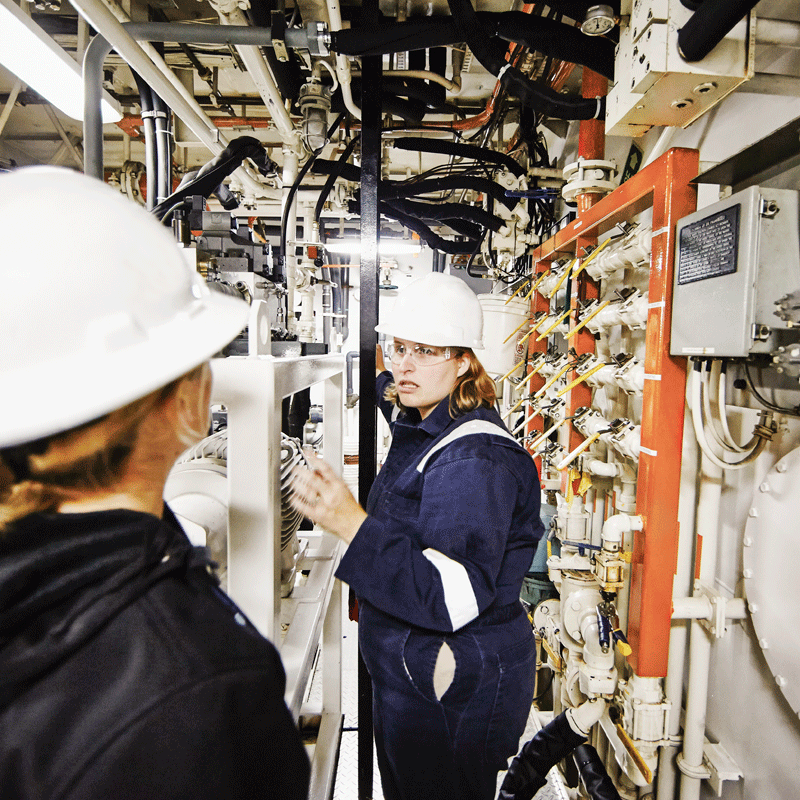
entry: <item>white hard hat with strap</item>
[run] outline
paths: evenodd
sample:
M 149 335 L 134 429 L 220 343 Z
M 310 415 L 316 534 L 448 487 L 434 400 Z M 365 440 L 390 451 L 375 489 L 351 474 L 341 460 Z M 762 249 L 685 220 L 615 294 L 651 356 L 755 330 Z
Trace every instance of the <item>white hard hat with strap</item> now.
M 232 340 L 245 325 L 249 307 L 241 300 L 213 292 L 187 262 L 169 232 L 141 208 L 101 182 L 65 169 L 31 167 L 0 176 L 0 317 L 3 335 L 0 344 L 0 447 L 8 447 L 63 431 L 108 413 L 164 385 L 201 364 Z

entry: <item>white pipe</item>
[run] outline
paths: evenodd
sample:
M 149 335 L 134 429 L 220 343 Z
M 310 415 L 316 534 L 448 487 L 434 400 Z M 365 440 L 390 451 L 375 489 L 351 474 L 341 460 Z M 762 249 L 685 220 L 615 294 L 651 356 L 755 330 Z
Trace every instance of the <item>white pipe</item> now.
M 451 80 L 435 72 L 428 70 L 388 70 L 383 72 L 383 77 L 391 77 L 408 78 L 424 80 L 439 84 L 444 87 L 449 91 L 457 93 L 461 88 L 461 83 L 460 74 L 458 81 Z M 354 71 L 350 73 L 354 77 L 361 77 L 362 73 L 359 71 Z
M 16 80 L 13 86 L 6 103 L 0 116 L 0 135 L 2 135 L 3 131 L 13 109 L 23 85 L 22 81 Z
M 657 784 L 657 797 L 673 799 L 676 795 L 677 775 L 676 757 L 681 743 L 681 721 L 683 702 L 684 678 L 689 629 L 689 624 L 682 620 L 674 620 L 670 628 L 667 673 L 664 682 L 664 695 L 669 707 L 667 714 L 667 739 L 670 743 L 659 750 Z M 694 516 L 695 496 L 693 491 L 690 496 L 683 499 L 679 505 L 679 535 L 676 568 L 673 583 L 673 598 L 687 597 L 692 591 L 695 564 L 694 537 L 695 520 Z M 697 462 L 696 447 L 693 441 L 694 436 L 689 425 L 684 425 L 682 452 L 695 454 L 693 458 L 685 456 L 683 460 L 683 468 L 693 488 L 696 482 Z
M 673 599 L 672 619 L 679 620 L 689 619 L 696 620 L 711 620 L 714 616 L 714 608 L 709 598 L 703 595 L 690 597 L 678 598 Z M 747 614 L 745 601 L 741 598 L 734 598 L 727 601 L 725 607 L 725 619 L 745 619 Z
M 677 130 L 675 127 L 665 127 L 652 150 L 643 163 L 641 169 L 654 161 L 666 152 Z
M 618 514 L 608 518 L 603 525 L 602 538 L 604 543 L 614 543 L 621 544 L 624 533 L 643 530 L 643 520 L 639 515 Z
M 253 45 L 237 45 L 236 48 L 268 110 L 277 129 L 282 134 L 284 147 L 290 147 L 299 153 L 300 143 L 299 135 L 284 105 L 284 101 L 266 62 L 259 48 Z M 238 7 L 224 11 L 212 2 L 218 12 L 223 25 L 249 25 L 248 20 Z
M 287 317 L 286 326 L 288 331 L 292 333 L 296 331 L 296 321 L 294 313 L 296 278 L 296 261 L 295 246 L 297 223 L 297 201 L 295 197 L 289 210 L 287 218 L 286 243 L 287 252 L 283 254 L 286 273 L 287 303 Z M 283 209 L 288 201 L 289 192 L 297 177 L 298 171 L 298 152 L 290 146 L 284 146 L 283 151 L 284 159 L 282 176 L 283 186 L 283 198 L 281 219 L 283 215 Z
M 792 48 L 800 48 L 800 23 L 791 21 L 770 19 L 758 17 L 756 21 L 756 43 L 761 44 L 769 44 Z
M 336 70 L 341 87 L 343 100 L 348 111 L 357 119 L 361 120 L 361 111 L 355 103 L 352 94 L 350 65 L 346 55 L 336 54 L 335 60 Z M 335 32 L 342 29 L 342 21 L 341 12 L 338 0 L 326 0 L 329 19 L 330 31 Z
M 689 652 L 689 670 L 684 727 L 683 750 L 678 760 L 681 775 L 680 794 L 681 800 L 699 800 L 701 780 L 698 776 L 703 769 L 703 753 L 707 708 L 712 637 L 699 620 L 694 620 L 691 624 Z M 701 464 L 701 474 L 697 508 L 696 540 L 702 542 L 702 555 L 699 574 L 700 582 L 712 586 L 715 578 L 719 535 L 719 517 L 723 471 L 703 454 Z
M 139 73 L 142 77 L 164 100 L 177 116 L 185 121 L 212 154 L 217 155 L 223 151 L 228 141 L 192 96 L 188 94 L 178 78 L 149 43 L 137 43 L 125 29 L 121 23 L 130 21 L 129 16 L 110 0 L 70 0 L 73 6 L 113 47 L 128 65 Z M 261 184 L 240 168 L 237 173 L 252 192 L 260 194 L 264 191 Z

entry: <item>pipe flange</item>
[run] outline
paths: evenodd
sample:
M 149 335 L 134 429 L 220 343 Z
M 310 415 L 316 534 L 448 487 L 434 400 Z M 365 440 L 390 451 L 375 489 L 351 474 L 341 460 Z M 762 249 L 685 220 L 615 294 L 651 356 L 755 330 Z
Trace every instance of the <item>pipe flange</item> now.
M 617 167 L 614 161 L 580 158 L 576 161 L 564 167 L 563 176 L 566 182 L 562 189 L 562 197 L 568 202 L 573 201 L 576 196 L 589 193 L 596 194 L 608 194 L 616 188 L 616 181 Z

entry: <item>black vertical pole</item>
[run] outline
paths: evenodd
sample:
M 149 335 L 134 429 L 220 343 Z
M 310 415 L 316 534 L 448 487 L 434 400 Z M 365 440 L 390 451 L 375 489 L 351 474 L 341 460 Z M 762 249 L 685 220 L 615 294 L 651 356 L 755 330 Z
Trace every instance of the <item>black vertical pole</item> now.
M 382 56 L 363 58 L 361 86 L 362 131 L 361 138 L 361 247 L 360 282 L 359 440 L 359 501 L 364 507 L 376 473 L 376 443 L 377 417 L 375 375 L 377 334 L 374 329 L 378 321 L 379 228 L 378 187 L 381 174 L 381 120 Z M 372 690 L 370 678 L 359 653 L 358 682 L 358 800 L 371 800 L 373 793 L 373 751 Z M 379 0 L 363 0 L 361 17 L 365 30 L 377 30 L 379 23 Z

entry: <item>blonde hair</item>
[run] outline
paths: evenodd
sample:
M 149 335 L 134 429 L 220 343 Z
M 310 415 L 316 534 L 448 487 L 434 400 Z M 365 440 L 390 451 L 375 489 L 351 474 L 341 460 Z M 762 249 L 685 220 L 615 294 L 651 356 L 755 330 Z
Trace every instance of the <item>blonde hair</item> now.
M 450 394 L 449 407 L 449 415 L 454 419 L 468 412 L 480 407 L 490 408 L 494 405 L 496 398 L 495 384 L 473 351 L 467 348 L 451 348 L 452 357 L 456 359 L 466 356 L 469 360 L 469 365 L 465 373 L 457 378 L 456 383 Z M 396 386 L 393 382 L 387 388 L 384 394 L 384 399 L 392 402 L 404 411 L 408 410 L 400 401 Z
M 0 450 L 0 533 L 18 520 L 33 513 L 55 512 L 65 502 L 86 491 L 107 489 L 115 483 L 132 452 L 142 423 L 187 377 L 194 376 L 199 367 L 163 387 L 112 412 L 66 431 L 20 445 Z

